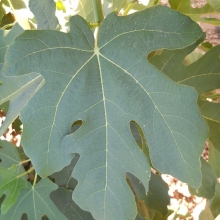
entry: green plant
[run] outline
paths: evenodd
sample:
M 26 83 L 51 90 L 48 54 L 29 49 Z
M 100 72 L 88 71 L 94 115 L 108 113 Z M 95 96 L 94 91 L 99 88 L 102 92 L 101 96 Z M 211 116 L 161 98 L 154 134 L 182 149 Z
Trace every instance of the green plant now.
M 219 63 L 218 46 L 209 49 L 206 44 L 200 45 L 204 39 L 204 35 L 200 27 L 187 16 L 161 5 L 159 1 L 152 1 L 146 6 L 127 0 L 122 1 L 108 0 L 102 5 L 101 0 L 81 1 L 76 11 L 83 17 L 77 15 L 72 17 L 66 27 L 70 29 L 68 33 L 58 31 L 63 28 L 55 15 L 56 9 L 62 13 L 66 11 L 62 1 L 29 0 L 29 6 L 35 17 L 21 16 L 20 9 L 29 10 L 22 0 L 1 1 L 2 17 L 7 16 L 5 6 L 10 6 L 13 17 L 18 23 L 5 23 L 0 31 L 0 56 L 1 72 L 0 101 L 1 107 L 8 114 L 0 130 L 1 136 L 18 115 L 23 127 L 21 145 L 18 149 L 5 140 L 0 140 L 0 171 L 1 219 L 50 219 L 103 219 L 107 220 L 121 219 L 166 219 L 172 212 L 166 208 L 169 203 L 168 187 L 159 174 L 169 174 L 188 184 L 192 193 L 210 200 L 206 208 L 215 218 L 218 214 L 219 184 L 217 180 L 219 173 L 218 159 L 219 149 L 218 99 L 219 77 Z M 194 63 L 189 56 L 189 66 L 183 65 L 184 58 L 199 46 L 209 51 Z M 208 134 L 209 125 L 209 143 L 211 151 L 209 163 L 200 157 Z M 199 11 L 192 19 L 200 21 L 198 14 L 215 13 L 215 9 L 208 5 L 208 10 Z M 170 0 L 171 7 L 175 8 L 181 1 Z M 191 10 L 191 6 L 186 4 L 184 10 L 184 14 Z M 19 130 L 20 125 L 17 119 L 14 125 Z M 138 12 L 128 15 L 132 8 Z M 155 170 L 158 174 L 151 173 L 151 167 Z M 219 22 L 216 18 L 214 24 Z

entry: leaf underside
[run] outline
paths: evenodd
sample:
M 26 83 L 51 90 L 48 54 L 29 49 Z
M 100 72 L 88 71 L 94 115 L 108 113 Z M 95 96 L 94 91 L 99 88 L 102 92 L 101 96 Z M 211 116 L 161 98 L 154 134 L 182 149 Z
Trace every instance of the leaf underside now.
M 163 48 L 175 49 L 184 47 L 195 42 L 202 32 L 198 25 L 185 16 L 166 7 L 158 6 L 124 17 L 119 17 L 111 12 L 102 23 L 96 41 L 85 20 L 78 16 L 72 17 L 70 21 L 70 32 L 67 34 L 56 31 L 27 31 L 16 39 L 14 44 L 9 48 L 4 68 L 6 76 L 20 75 L 32 73 L 39 73 L 44 77 L 45 83 L 21 112 L 21 118 L 23 125 L 22 145 L 26 154 L 30 157 L 38 174 L 45 177 L 61 169 L 70 163 L 73 157 L 73 153 L 80 153 L 80 158 L 73 172 L 73 177 L 79 182 L 73 194 L 74 201 L 84 210 L 91 212 L 95 219 L 135 219 L 137 213 L 133 194 L 126 182 L 125 173 L 129 172 L 137 177 L 147 190 L 150 173 L 150 167 L 144 154 L 137 145 L 131 133 L 130 126 L 130 121 L 136 121 L 144 132 L 150 151 L 150 155 L 153 166 L 162 173 L 168 173 L 197 188 L 201 180 L 199 154 L 200 156 L 206 136 L 207 129 L 196 104 L 197 96 L 196 92 L 191 88 L 174 83 L 162 74 L 145 59 L 151 51 Z M 71 135 L 72 124 L 78 120 L 82 120 L 82 126 Z M 23 52 L 14 53 L 14 50 Z

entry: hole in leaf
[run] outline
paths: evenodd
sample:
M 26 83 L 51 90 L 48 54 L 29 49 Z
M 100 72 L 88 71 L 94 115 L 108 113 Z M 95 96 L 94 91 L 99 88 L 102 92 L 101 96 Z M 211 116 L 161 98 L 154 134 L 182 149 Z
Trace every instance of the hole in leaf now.
M 131 121 L 130 124 L 131 134 L 132 132 L 133 137 L 135 140 L 137 144 L 144 153 L 147 158 L 150 165 L 152 166 L 150 158 L 149 150 L 146 139 L 144 133 L 142 129 L 137 122 L 133 121 Z
M 73 133 L 77 131 L 82 125 L 82 120 L 79 120 L 75 121 L 72 125 L 71 129 L 71 133 Z
M 49 220 L 49 218 L 45 215 L 43 215 L 42 218 L 42 220 Z
M 0 159 L 0 164 L 2 161 L 2 159 Z
M 213 89 L 215 90 L 211 90 L 202 94 L 200 97 L 201 99 L 208 102 L 219 103 L 220 103 L 220 89 Z
M 23 220 L 28 220 L 28 217 L 26 213 L 23 213 L 22 217 L 20 218 Z
M 193 63 L 203 56 L 204 55 L 200 52 L 196 51 L 192 51 L 191 53 L 186 56 L 183 62 L 184 65 L 187 66 Z
M 148 54 L 147 59 L 148 59 L 154 56 L 162 54 L 163 50 L 162 48 L 161 50 L 157 50 L 153 51 Z

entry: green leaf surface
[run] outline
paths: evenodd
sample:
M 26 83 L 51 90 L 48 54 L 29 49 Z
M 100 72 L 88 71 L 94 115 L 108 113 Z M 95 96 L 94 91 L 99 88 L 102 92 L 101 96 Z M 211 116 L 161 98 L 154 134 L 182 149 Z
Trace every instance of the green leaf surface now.
M 90 213 L 83 210 L 79 208 L 76 204 L 72 199 L 72 190 L 68 190 L 64 188 L 60 187 L 57 190 L 52 192 L 50 196 L 51 199 L 60 211 L 61 212 L 66 216 L 68 220 L 94 220 L 94 219 Z
M 184 60 L 184 65 L 186 65 L 186 66 L 191 64 L 196 61 L 203 56 L 203 54 L 199 52 L 195 51 L 193 51 L 193 52 L 186 56 Z
M 65 167 L 60 171 L 51 175 L 51 178 L 55 179 L 55 183 L 60 187 L 63 187 L 69 189 L 74 190 L 77 184 L 77 181 L 72 177 L 72 173 L 75 166 L 79 158 L 79 156 L 80 155 L 76 154 L 75 155 L 70 164 L 71 165 L 69 165 Z
M 18 76 L 24 73 L 36 72 L 41 73 L 45 80 L 45 84 L 36 94 L 21 113 L 21 118 L 23 125 L 22 145 L 26 154 L 30 157 L 37 172 L 43 177 L 60 170 L 70 163 L 73 153 L 80 153 L 80 158 L 73 172 L 73 177 L 77 179 L 78 184 L 73 194 L 74 201 L 83 209 L 92 213 L 93 217 L 99 219 L 134 219 L 137 214 L 134 197 L 126 182 L 125 173 L 130 172 L 139 179 L 147 191 L 150 171 L 148 162 L 144 154 L 136 144 L 130 129 L 130 121 L 136 121 L 140 126 L 145 134 L 150 151 L 151 160 L 156 169 L 163 173 L 168 173 L 195 187 L 199 187 L 201 179 L 199 156 L 202 152 L 207 130 L 196 103 L 197 95 L 194 89 L 176 84 L 159 72 L 156 68 L 146 61 L 146 57 L 151 51 L 163 48 L 175 49 L 184 47 L 195 42 L 202 32 L 198 25 L 185 16 L 166 7 L 158 6 L 124 17 L 119 17 L 113 13 L 107 16 L 100 28 L 95 42 L 92 34 L 85 20 L 78 16 L 71 18 L 70 23 L 70 32 L 66 34 L 55 31 L 27 31 L 16 39 L 15 43 L 9 48 L 5 70 L 6 76 L 14 75 L 16 68 Z M 70 135 L 72 124 L 78 120 L 82 120 L 82 127 Z M 14 50 L 23 52 L 14 54 Z M 40 139 L 42 144 L 36 146 Z M 171 27 L 169 20 L 174 21 Z
M 129 5 L 127 4 L 133 1 L 131 0 L 120 0 L 122 1 L 114 0 L 105 0 L 108 2 L 112 5 L 112 11 L 117 10 L 115 11 L 120 11 L 125 5 Z
M 7 113 L 6 119 L 1 127 L 0 131 L 0 135 L 3 135 L 6 130 L 11 123 L 15 120 L 19 114 L 21 110 L 26 104 L 34 94 L 41 84 L 44 78 L 38 74 L 34 73 L 27 74 L 22 76 L 18 76 L 8 77 L 0 73 L 0 80 L 2 81 L 2 85 L 0 87 L 0 104 L 4 103 L 10 100 L 10 105 L 9 109 Z M 15 24 L 12 30 L 8 31 L 0 30 L 0 70 L 4 62 L 6 52 L 9 45 L 13 43 L 14 39 L 24 31 L 18 24 Z
M 80 0 L 78 5 L 75 11 L 76 11 L 78 15 L 82 16 L 86 21 L 92 23 L 96 23 L 97 21 L 97 16 L 95 10 L 94 11 L 95 6 L 93 2 L 94 2 L 93 0 L 87 1 L 89 0 Z M 104 0 L 103 3 L 103 12 L 105 17 L 110 13 L 113 11 L 119 12 L 122 8 L 128 6 L 128 5 L 130 1 L 126 0 L 119 0 L 121 1 L 115 0 Z
M 10 101 L 6 101 L 8 102 L 4 102 L 4 103 L 0 105 L 0 109 L 4 112 L 7 113 L 7 112 L 9 108 Z
M 219 20 L 215 18 L 204 17 L 204 15 L 207 15 L 214 13 L 219 13 L 215 11 L 211 5 L 207 3 L 203 7 L 199 8 L 193 8 L 191 5 L 191 1 L 189 0 L 169 0 L 170 5 L 172 9 L 178 10 L 180 12 L 188 16 L 192 19 L 197 22 L 201 22 L 218 26 L 220 25 L 220 20 Z M 200 16 L 202 16 L 203 14 L 203 17 Z
M 12 125 L 12 128 L 16 131 L 14 132 L 19 132 L 23 129 L 21 128 L 22 124 L 20 120 L 18 119 L 20 118 L 16 118 Z
M 209 49 L 207 53 L 198 60 L 190 65 L 186 66 L 183 63 L 185 57 L 199 45 L 204 38 L 204 37 L 197 42 L 193 45 L 180 50 L 172 50 L 174 51 L 165 50 L 159 55 L 153 57 L 148 60 L 157 67 L 161 71 L 170 78 L 176 82 L 194 87 L 200 95 L 200 99 L 198 99 L 198 103 L 201 112 L 203 116 L 206 120 L 209 126 L 209 139 L 213 145 L 216 149 L 220 150 L 220 116 L 219 112 L 220 108 L 220 104 L 206 101 L 202 99 L 202 95 L 207 92 L 219 88 L 220 82 L 220 72 L 219 51 L 220 47 L 219 45 Z M 180 63 L 177 68 L 177 75 L 173 71 L 173 67 L 176 63 Z
M 0 163 L 0 167 L 4 167 L 9 168 L 13 166 L 11 165 L 16 165 L 20 163 L 20 161 L 21 161 L 17 150 L 15 146 L 10 142 L 4 140 L 0 140 L 0 158 L 1 162 Z M 23 169 L 22 171 L 24 171 Z
M 2 4 L 8 7 L 10 7 L 9 0 L 1 0 Z
M 148 208 L 158 212 L 163 216 L 166 216 L 168 212 L 167 206 L 170 204 L 170 198 L 168 194 L 169 187 L 168 187 L 167 183 L 164 182 L 161 176 L 153 173 L 151 173 L 151 178 L 149 184 L 149 189 L 147 195 L 144 200 Z
M 17 198 L 20 193 L 20 191 L 22 188 L 26 188 L 28 182 L 19 177 L 19 172 L 17 168 L 17 167 L 8 168 L 2 167 L 0 167 L 0 178 L 1 176 L 0 185 L 0 196 L 2 196 L 5 192 L 6 196 L 6 197 L 1 206 L 1 211 L 2 213 L 6 213 L 10 207 L 14 204 L 17 199 Z
M 220 1 L 218 0 L 208 0 L 208 3 L 211 5 L 214 10 L 220 12 Z
M 209 42 L 205 42 L 201 44 L 201 46 L 200 44 L 198 48 L 206 52 L 213 47 L 211 43 Z
M 56 29 L 58 24 L 58 20 L 56 16 L 55 15 L 56 7 L 56 3 L 53 1 L 55 0 L 30 0 L 29 2 L 29 6 L 31 11 L 34 15 L 36 19 L 37 23 L 37 29 Z
M 16 77 L 5 77 L 4 75 L 0 74 L 0 78 L 3 82 L 3 84 L 0 88 L 0 103 L 3 103 L 9 100 L 10 100 L 10 106 L 6 116 L 6 119 L 2 125 L 0 131 L 0 135 L 3 135 L 4 133 L 7 129 L 10 124 L 16 119 L 19 114 L 21 110 L 27 103 L 33 95 L 34 95 L 41 85 L 42 81 L 43 83 L 43 77 L 38 74 L 30 74 Z
M 11 28 L 14 21 L 14 20 L 11 13 L 7 13 L 9 14 L 5 14 L 0 22 L 0 28 L 7 30 Z
M 21 174 L 25 172 L 25 171 L 22 165 L 19 165 L 21 160 L 20 159 L 18 152 L 15 146 L 11 143 L 7 141 L 1 140 L 0 141 L 0 177 L 4 179 L 0 179 L 0 196 L 1 196 L 5 193 L 7 194 L 6 198 L 3 202 L 1 206 L 1 212 L 5 213 L 13 204 L 16 200 L 20 192 L 21 188 L 25 188 L 26 186 L 26 181 L 28 177 L 27 175 L 21 176 L 23 177 L 17 177 Z
M 5 56 L 8 46 L 14 42 L 14 39 L 24 31 L 20 26 L 18 23 L 15 23 L 11 30 L 4 30 L 0 29 L 0 65 L 2 66 L 4 62 L 5 58 Z
M 211 164 L 214 171 L 218 179 L 219 177 L 220 179 L 220 151 L 215 148 L 217 147 L 213 147 L 217 145 L 214 143 L 213 145 L 211 141 L 209 141 L 209 163 Z M 218 132 L 218 138 L 220 133 L 220 132 Z M 212 121 L 211 123 L 213 123 Z M 219 127 L 219 124 L 218 125 Z
M 136 220 L 145 220 L 147 219 L 140 217 L 138 214 L 135 219 Z
M 205 4 L 202 8 L 193 8 L 191 5 L 191 1 L 189 0 L 169 0 L 169 3 L 172 9 L 178 10 L 180 12 L 189 16 L 194 15 L 210 14 L 211 13 L 215 11 L 209 4 Z
M 88 22 L 95 23 L 96 21 L 95 13 L 94 13 L 93 9 L 94 5 L 93 7 L 93 1 L 80 0 L 77 8 L 76 9 L 77 14 L 81 16 Z
M 5 11 L 3 7 L 2 8 L 2 3 L 0 3 L 0 21 L 1 21 L 5 14 Z
M 201 22 L 217 26 L 220 26 L 220 20 L 215 18 L 204 17 L 200 17 L 200 15 L 191 15 L 191 17 L 190 15 L 191 19 L 197 22 Z
M 153 219 L 153 217 L 156 211 L 160 217 L 166 216 L 168 213 L 167 204 L 168 206 L 170 202 L 170 198 L 168 194 L 169 187 L 168 186 L 163 180 L 161 176 L 153 173 L 152 171 L 151 173 L 151 177 L 149 183 L 149 188 L 147 194 L 146 193 L 143 184 L 134 176 L 130 174 L 127 174 L 127 178 L 128 178 L 133 190 L 134 190 L 135 194 L 139 200 L 143 200 L 147 208 L 146 209 L 148 213 L 148 216 Z
M 215 219 L 212 214 L 212 213 L 208 204 L 208 203 L 207 201 L 204 211 L 203 209 L 199 215 L 199 220 L 215 220 Z
M 50 220 L 65 220 L 67 219 L 57 208 L 51 200 L 50 197 L 50 193 L 55 190 L 57 189 L 57 188 L 56 184 L 54 184 L 48 179 L 43 179 L 33 187 L 32 186 L 28 181 L 28 186 L 26 189 L 22 189 L 20 194 L 16 202 L 8 212 L 4 215 L 1 214 L 0 217 L 1 220 L 9 219 L 12 220 L 16 220 L 20 219 L 23 213 L 26 213 L 29 218 L 27 219 L 36 220 L 41 220 L 42 215 L 46 215 Z
M 215 187 L 217 183 L 217 179 L 215 174 L 212 168 L 212 166 L 201 157 L 201 164 L 202 180 L 201 185 L 198 190 L 194 189 L 190 187 L 189 188 L 190 193 L 199 197 L 203 197 L 209 199 L 213 198 L 215 194 Z
M 216 192 L 215 197 L 211 200 L 209 202 L 210 209 L 215 219 L 220 213 L 220 205 L 219 207 L 220 201 L 220 183 L 217 183 L 216 188 Z

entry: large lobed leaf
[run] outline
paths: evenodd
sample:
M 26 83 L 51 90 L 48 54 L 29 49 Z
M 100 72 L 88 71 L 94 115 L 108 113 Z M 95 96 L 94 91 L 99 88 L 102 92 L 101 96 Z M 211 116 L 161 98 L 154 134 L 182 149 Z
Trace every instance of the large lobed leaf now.
M 136 215 L 136 208 L 133 194 L 126 183 L 125 173 L 130 172 L 139 179 L 147 191 L 150 172 L 149 164 L 144 154 L 136 144 L 130 129 L 130 121 L 136 121 L 143 130 L 150 150 L 150 155 L 153 166 L 162 173 L 168 173 L 198 189 L 201 179 L 199 155 L 201 154 L 206 135 L 207 129 L 196 104 L 197 94 L 192 88 L 176 84 L 163 75 L 152 65 L 146 61 L 147 54 L 154 50 L 165 48 L 173 49 L 184 47 L 195 42 L 202 33 L 198 25 L 185 16 L 166 7 L 159 6 L 124 17 L 118 17 L 113 13 L 107 16 L 100 27 L 96 42 L 85 20 L 78 16 L 71 18 L 70 23 L 70 32 L 66 34 L 55 31 L 27 31 L 17 38 L 15 42 L 9 49 L 5 65 L 5 74 L 10 76 L 15 74 L 20 75 L 32 72 L 41 73 L 46 83 L 36 94 L 21 113 L 21 117 L 24 127 L 22 139 L 22 144 L 26 154 L 30 157 L 37 172 L 43 177 L 47 176 L 69 164 L 73 157 L 73 153 L 80 153 L 80 158 L 73 172 L 73 177 L 77 179 L 78 184 L 73 194 L 74 201 L 83 209 L 91 212 L 95 219 L 134 219 Z M 82 120 L 82 127 L 71 135 L 71 125 L 78 120 Z

